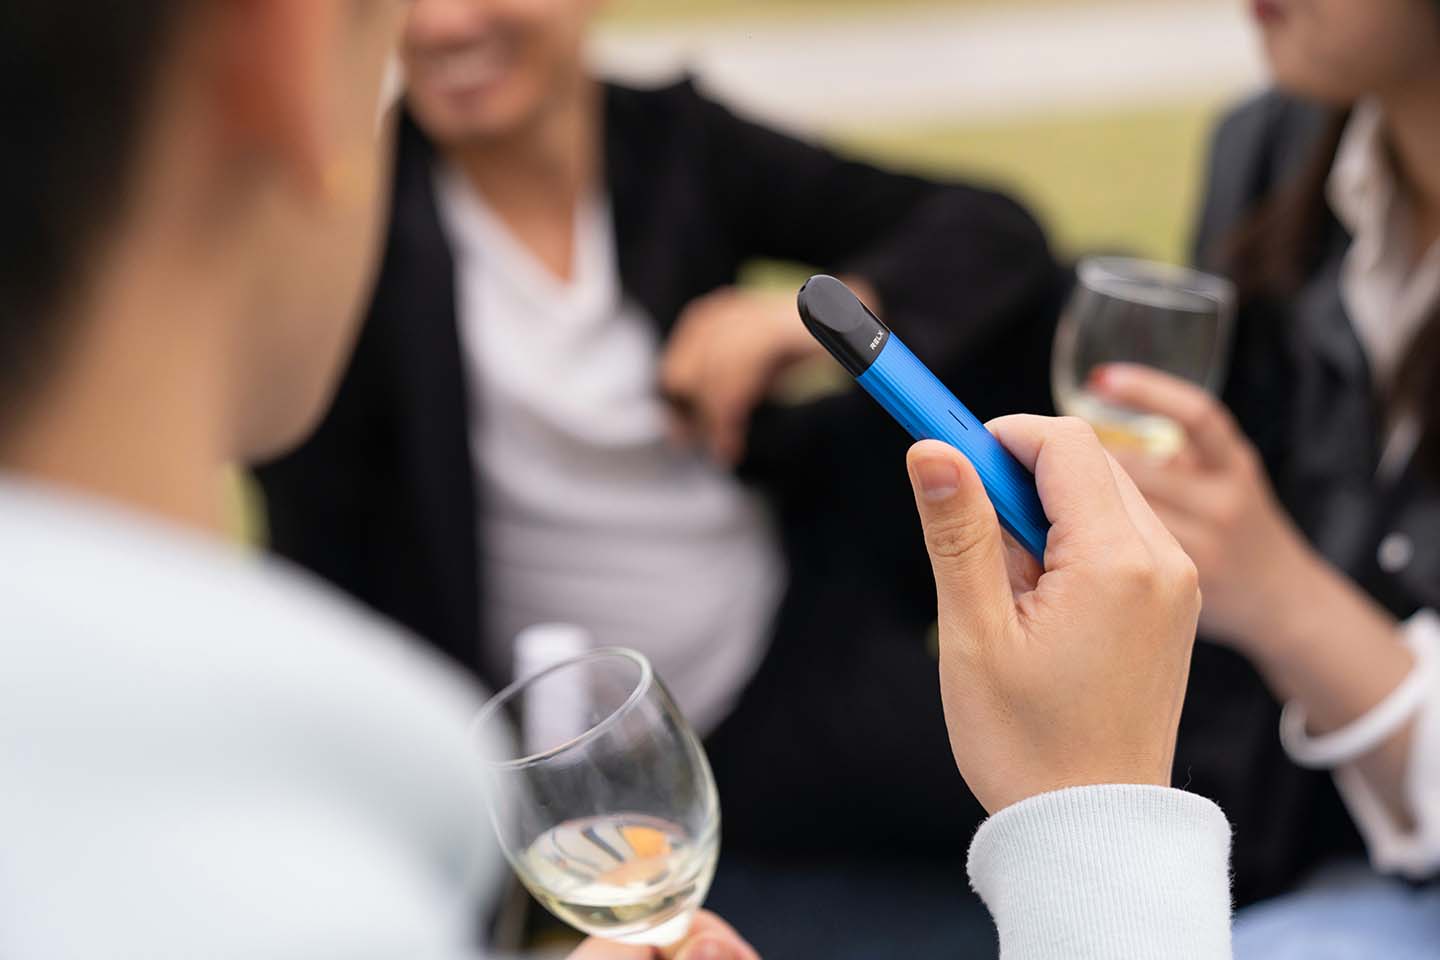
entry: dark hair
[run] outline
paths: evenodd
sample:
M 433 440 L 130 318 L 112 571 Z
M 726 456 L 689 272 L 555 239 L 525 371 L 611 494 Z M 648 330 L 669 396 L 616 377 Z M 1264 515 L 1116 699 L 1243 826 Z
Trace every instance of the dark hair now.
M 62 0 L 3 0 L 0 4 L 0 224 L 0 417 L 12 414 L 17 403 L 27 395 L 63 340 L 65 308 L 83 294 L 84 271 L 105 231 L 121 212 L 158 66 L 182 14 L 195 0 L 91 0 L 79 4 Z
M 1280 183 L 1254 210 L 1229 239 L 1221 253 L 1226 269 L 1236 284 L 1242 301 L 1291 299 L 1320 267 L 1328 251 L 1332 218 L 1326 188 L 1351 111 L 1338 109 L 1332 111 L 1308 159 L 1296 175 Z M 1390 415 L 1403 411 L 1419 416 L 1422 430 L 1421 458 L 1430 471 L 1440 477 L 1440 404 L 1440 304 L 1436 306 L 1409 346 L 1394 383 L 1382 401 Z

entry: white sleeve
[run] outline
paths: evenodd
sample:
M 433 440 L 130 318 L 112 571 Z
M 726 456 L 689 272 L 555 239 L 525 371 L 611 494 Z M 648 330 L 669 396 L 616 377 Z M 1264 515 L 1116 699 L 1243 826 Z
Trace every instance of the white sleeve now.
M 1150 786 L 1110 785 L 1073 788 L 1033 797 L 1000 811 L 981 826 L 971 844 L 968 867 L 972 885 L 990 910 L 998 927 L 1002 960 L 1084 960 L 1119 957 L 1163 957 L 1178 960 L 1225 960 L 1231 956 L 1229 871 L 1230 827 L 1220 808 L 1208 800 L 1180 790 Z
M 1340 793 L 1366 843 L 1373 866 L 1380 871 L 1422 879 L 1440 870 L 1440 670 L 1429 670 L 1425 694 L 1415 714 L 1405 792 L 1414 820 L 1413 829 L 1405 830 L 1395 823 L 1377 794 L 1354 765 L 1337 767 L 1334 778 Z M 1436 663 L 1440 655 L 1440 616 L 1426 609 L 1404 624 L 1405 640 L 1415 650 L 1418 662 Z

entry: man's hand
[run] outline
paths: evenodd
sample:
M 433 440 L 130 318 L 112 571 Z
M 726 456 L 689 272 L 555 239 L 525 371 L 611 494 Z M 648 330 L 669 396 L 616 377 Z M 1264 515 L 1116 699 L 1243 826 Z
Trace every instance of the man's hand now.
M 693 301 L 682 313 L 661 359 L 661 391 L 680 410 L 684 432 L 698 438 L 717 461 L 734 466 L 744 453 L 749 417 L 782 373 L 797 364 L 825 356 L 825 350 L 809 335 L 798 315 L 793 293 L 745 290 L 729 286 Z M 856 290 L 875 308 L 869 286 L 852 278 Z
M 976 797 L 992 813 L 1033 795 L 1073 786 L 1108 783 L 1168 785 L 1200 601 L 1195 567 L 1085 422 L 1020 416 L 993 421 L 991 431 L 1036 477 L 1039 494 L 1052 523 L 1043 570 L 1002 532 L 978 476 L 965 458 L 943 442 L 926 441 L 913 446 L 907 460 L 936 580 L 939 609 L 941 690 L 954 758 Z
M 625 945 L 594 938 L 588 939 L 570 955 L 569 960 L 655 960 L 662 957 L 666 960 L 759 960 L 758 954 L 728 924 L 713 914 L 702 910 L 696 917 L 686 938 L 676 945 L 660 950 L 650 947 Z

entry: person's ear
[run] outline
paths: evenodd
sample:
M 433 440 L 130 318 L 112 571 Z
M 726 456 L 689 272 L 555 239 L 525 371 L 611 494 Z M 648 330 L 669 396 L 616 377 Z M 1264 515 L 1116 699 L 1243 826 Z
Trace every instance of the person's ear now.
M 304 192 L 325 193 L 330 172 L 328 111 L 333 93 L 329 88 L 329 59 L 334 56 L 344 0 L 218 0 L 215 15 L 221 20 L 214 34 L 218 108 L 228 144 L 276 164 Z

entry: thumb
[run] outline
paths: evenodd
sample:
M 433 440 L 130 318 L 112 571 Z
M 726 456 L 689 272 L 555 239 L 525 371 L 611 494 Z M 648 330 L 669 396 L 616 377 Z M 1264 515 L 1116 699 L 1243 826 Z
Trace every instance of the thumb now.
M 941 620 L 959 627 L 964 637 L 989 637 L 1011 619 L 1013 603 L 1002 533 L 993 507 L 974 468 L 956 449 L 939 441 L 927 440 L 912 446 L 906 459 L 936 583 L 938 604 Z

